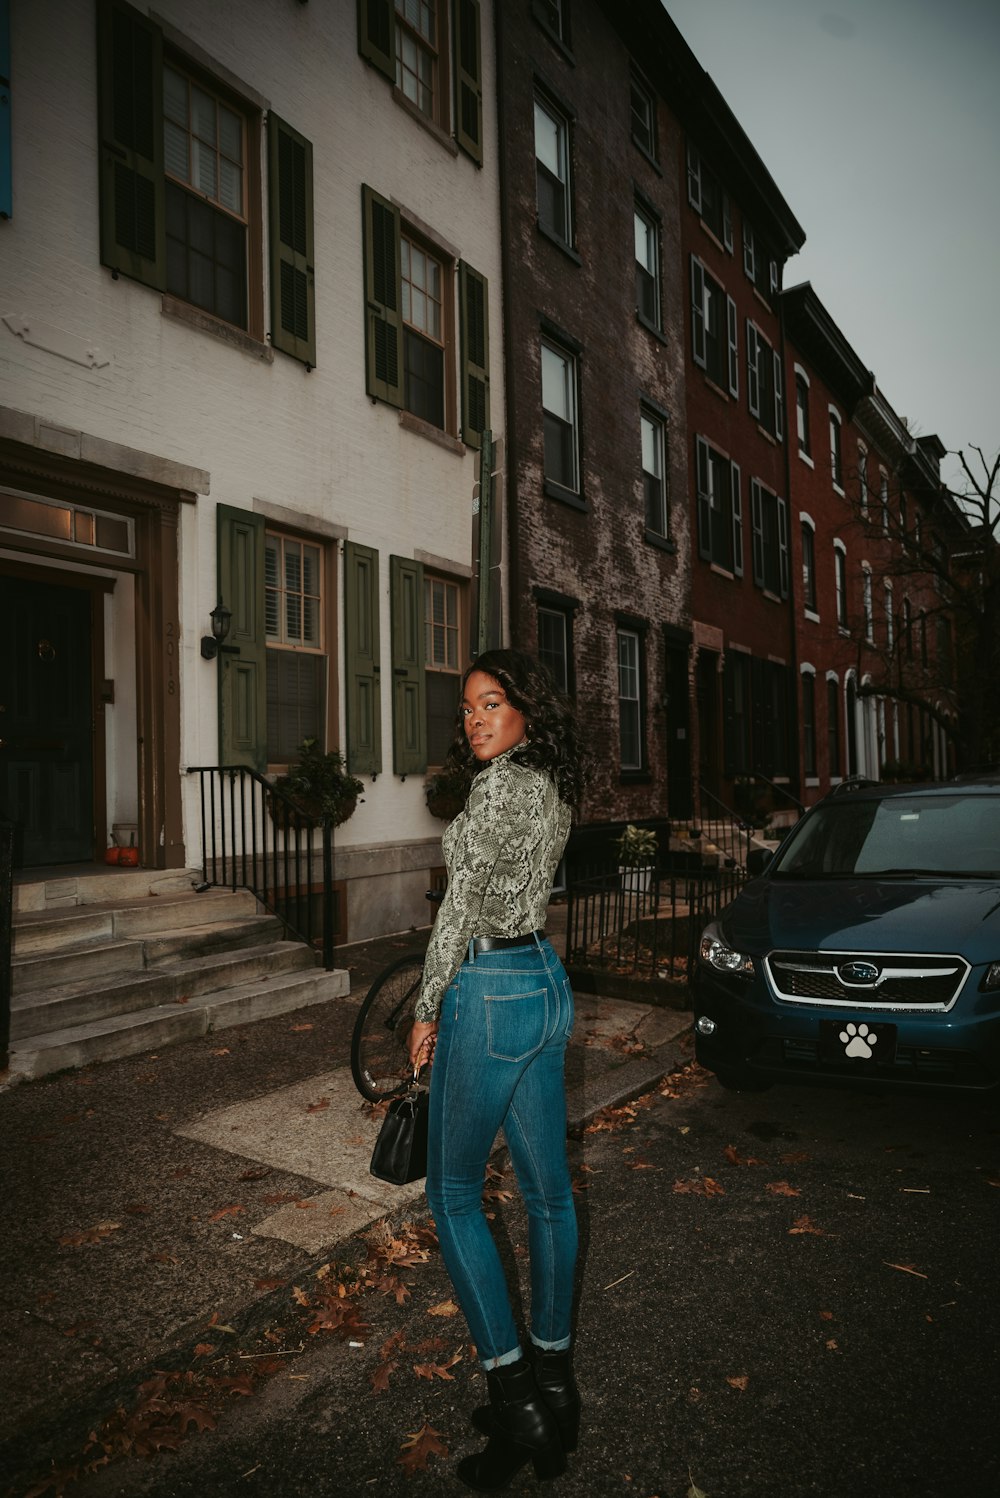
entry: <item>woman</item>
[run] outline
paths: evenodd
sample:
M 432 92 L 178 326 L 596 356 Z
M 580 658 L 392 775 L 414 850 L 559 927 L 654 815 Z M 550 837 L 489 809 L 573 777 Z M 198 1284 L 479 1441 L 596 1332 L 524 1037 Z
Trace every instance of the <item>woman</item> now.
M 567 839 L 581 777 L 572 712 L 543 668 L 521 651 L 499 650 L 482 654 L 464 676 L 458 730 L 448 758 L 470 778 L 466 805 L 442 836 L 450 881 L 430 939 L 409 1050 L 414 1066 L 431 1060 L 427 1193 L 445 1262 L 486 1372 L 491 1406 L 472 1417 L 490 1439 L 483 1451 L 460 1462 L 457 1473 L 469 1487 L 494 1492 L 531 1459 L 539 1477 L 555 1477 L 565 1469 L 565 1452 L 576 1446 L 581 1402 L 570 1369 L 570 1323 L 577 1229 L 567 1158 L 564 1056 L 573 1018 L 572 992 L 562 964 L 541 930 L 556 868 Z M 531 1269 L 531 1339 L 524 1349 L 519 1340 L 501 1262 L 482 1210 L 482 1190 L 489 1153 L 502 1126 L 528 1214 Z

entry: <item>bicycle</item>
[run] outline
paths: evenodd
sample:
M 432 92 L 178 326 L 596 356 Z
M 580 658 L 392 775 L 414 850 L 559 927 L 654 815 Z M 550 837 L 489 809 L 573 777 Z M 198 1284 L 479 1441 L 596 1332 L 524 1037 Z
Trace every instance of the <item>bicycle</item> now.
M 413 1076 L 406 1045 L 420 991 L 424 965 L 424 953 L 410 953 L 396 960 L 377 975 L 363 1001 L 353 1028 L 350 1060 L 353 1079 L 358 1090 L 367 1101 L 376 1102 L 397 1096 L 412 1085 Z M 425 897 L 434 904 L 443 898 L 443 891 L 428 890 Z

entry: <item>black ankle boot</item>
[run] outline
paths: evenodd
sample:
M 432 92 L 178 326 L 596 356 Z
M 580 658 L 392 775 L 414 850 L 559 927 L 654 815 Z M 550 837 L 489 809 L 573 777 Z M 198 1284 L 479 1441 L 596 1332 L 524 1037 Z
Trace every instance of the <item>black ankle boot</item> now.
M 491 1492 L 501 1490 L 528 1461 L 532 1461 L 538 1479 L 557 1478 L 566 1468 L 565 1456 L 555 1420 L 541 1396 L 531 1364 L 523 1358 L 514 1363 L 501 1366 L 487 1372 L 490 1407 L 489 1441 L 483 1451 L 460 1461 L 456 1473 L 466 1485 L 478 1491 Z
M 580 1395 L 571 1370 L 569 1350 L 555 1351 L 541 1349 L 529 1341 L 527 1355 L 532 1364 L 541 1396 L 555 1420 L 564 1451 L 568 1453 L 577 1449 L 581 1414 Z M 483 1433 L 489 1435 L 493 1428 L 493 1412 L 491 1406 L 483 1405 L 472 1414 L 472 1424 Z

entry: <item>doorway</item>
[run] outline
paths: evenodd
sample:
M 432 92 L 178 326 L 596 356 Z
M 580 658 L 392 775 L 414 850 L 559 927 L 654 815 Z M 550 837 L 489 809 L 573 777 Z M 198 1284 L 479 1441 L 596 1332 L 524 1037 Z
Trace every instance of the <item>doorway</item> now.
M 20 864 L 32 866 L 88 861 L 95 857 L 93 622 L 92 591 L 5 575 L 0 582 L 0 797 L 3 813 L 17 825 L 16 848 Z
M 716 652 L 701 649 L 698 654 L 696 672 L 696 698 L 698 717 L 699 784 L 713 796 L 718 797 L 720 792 L 719 737 L 719 657 Z

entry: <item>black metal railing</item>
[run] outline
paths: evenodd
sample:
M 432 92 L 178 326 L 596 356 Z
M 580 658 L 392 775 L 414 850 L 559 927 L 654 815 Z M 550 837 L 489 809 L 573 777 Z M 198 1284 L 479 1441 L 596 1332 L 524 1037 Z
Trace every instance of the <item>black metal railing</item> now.
M 12 986 L 12 940 L 13 871 L 15 826 L 5 818 L 0 817 L 0 1071 L 8 1066 L 10 1031 Z
M 312 817 L 259 773 L 245 766 L 189 767 L 187 774 L 199 776 L 203 873 L 205 885 L 250 890 L 264 906 L 281 920 L 289 935 L 321 950 L 324 968 L 333 970 L 337 928 L 336 895 L 333 879 L 333 826 L 328 818 Z
M 698 799 L 702 837 L 712 842 L 721 852 L 727 868 L 745 867 L 752 829 L 748 821 L 702 786 L 698 787 Z
M 568 884 L 565 960 L 571 976 L 578 979 L 588 972 L 653 983 L 688 981 L 704 924 L 737 894 L 747 875 L 740 865 L 728 869 L 705 869 L 680 871 L 613 869 L 578 871 Z

